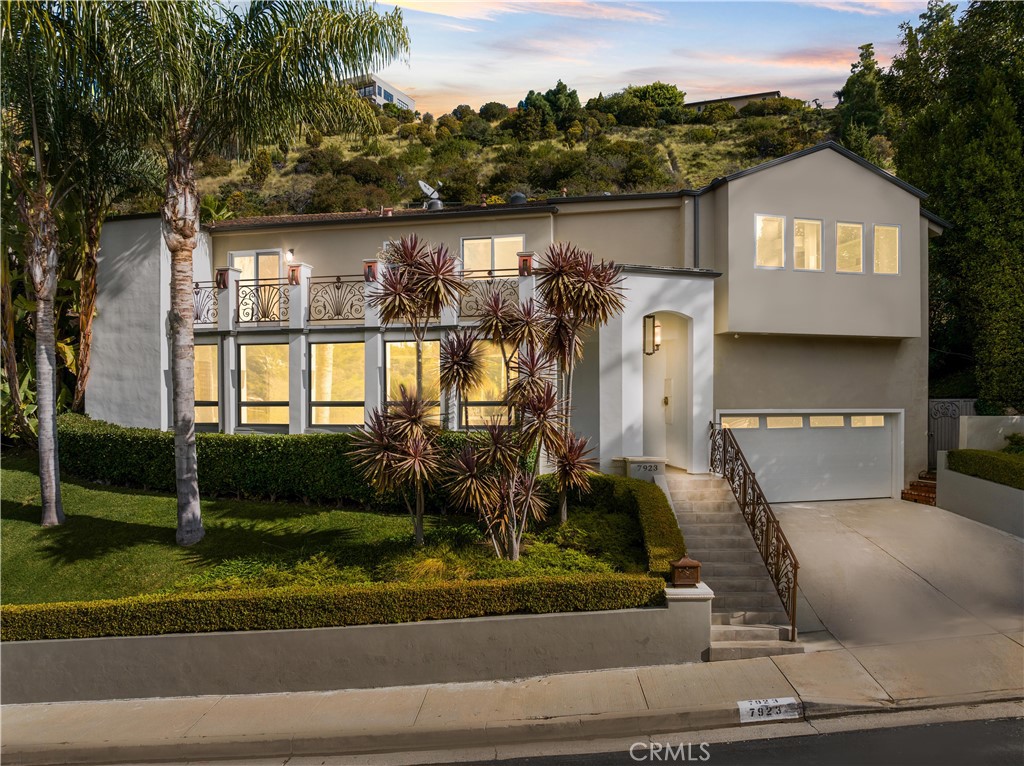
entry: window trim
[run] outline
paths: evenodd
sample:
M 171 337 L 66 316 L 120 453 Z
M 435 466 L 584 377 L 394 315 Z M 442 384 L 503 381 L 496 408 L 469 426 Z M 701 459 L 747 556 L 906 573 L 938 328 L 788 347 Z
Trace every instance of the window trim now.
M 793 256 L 793 270 L 799 272 L 824 273 L 824 219 L 805 217 L 796 217 L 794 216 L 792 220 L 793 232 L 792 240 Z M 797 221 L 804 222 L 814 222 L 819 224 L 819 268 L 815 269 L 805 268 L 801 268 L 797 266 L 796 253 L 796 244 L 795 229 Z
M 850 221 L 837 221 L 835 229 L 835 273 L 842 275 L 863 275 L 866 273 L 865 268 L 865 245 L 864 238 L 866 226 L 864 222 Z M 860 245 L 860 271 L 847 271 L 839 269 L 839 227 L 844 225 L 851 226 L 859 226 L 861 234 Z
M 788 216 L 771 213 L 755 213 L 755 226 L 753 236 L 753 243 L 754 265 L 755 269 L 771 271 L 780 271 L 786 269 L 787 259 L 787 241 L 786 234 L 789 219 Z M 764 266 L 758 264 L 757 240 L 758 240 L 758 218 L 778 218 L 782 220 L 782 266 Z
M 470 277 L 470 279 L 480 279 L 493 278 L 497 277 L 495 265 L 495 245 L 494 240 L 497 238 L 503 238 L 520 237 L 523 249 L 516 252 L 526 252 L 526 233 L 507 233 L 505 234 L 498 234 L 475 236 L 460 237 L 459 256 L 460 266 L 465 273 L 465 252 L 464 247 L 466 241 L 477 240 L 490 239 L 491 243 L 490 267 L 487 271 L 489 276 Z M 518 274 L 518 263 L 515 268 Z
M 902 232 L 902 224 L 882 224 L 872 223 L 872 274 L 876 274 L 880 276 L 887 277 L 900 276 L 902 268 L 901 246 Z M 897 267 L 895 272 L 879 272 L 874 269 L 877 262 L 875 231 L 880 226 L 890 228 L 895 228 L 897 232 L 896 243 L 897 248 L 896 259 L 896 265 Z
M 237 395 L 237 420 L 236 431 L 249 432 L 278 433 L 286 433 L 290 432 L 291 410 L 291 401 L 281 401 L 245 402 L 242 397 L 242 373 L 244 368 L 242 361 L 242 349 L 247 346 L 268 346 L 277 345 L 289 348 L 289 342 L 277 342 L 265 340 L 254 340 L 254 342 L 239 343 L 237 353 L 238 354 L 236 375 Z M 244 422 L 243 408 L 250 406 L 287 407 L 289 414 L 289 423 L 280 424 L 253 424 Z M 289 393 L 291 393 L 291 387 L 290 383 L 292 373 L 289 353 Z
M 307 423 L 309 428 L 314 430 L 335 431 L 350 431 L 360 428 L 365 422 L 365 364 L 366 344 L 365 340 L 330 341 L 332 340 L 315 341 L 311 340 L 308 345 L 307 384 L 308 382 Z M 363 345 L 364 369 L 364 399 L 359 401 L 336 400 L 313 400 L 314 351 L 313 347 L 319 345 L 340 345 L 357 343 Z M 335 424 L 314 424 L 313 413 L 314 407 L 358 407 L 364 411 L 363 423 L 353 425 Z

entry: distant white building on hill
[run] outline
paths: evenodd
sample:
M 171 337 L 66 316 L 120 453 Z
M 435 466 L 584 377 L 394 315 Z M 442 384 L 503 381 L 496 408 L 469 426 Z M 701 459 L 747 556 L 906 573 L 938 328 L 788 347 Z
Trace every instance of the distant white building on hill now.
M 402 91 L 373 74 L 369 74 L 357 78 L 353 78 L 347 81 L 355 87 L 359 95 L 371 100 L 378 105 L 382 106 L 387 103 L 392 103 L 402 109 L 415 111 L 416 103 L 414 99 Z

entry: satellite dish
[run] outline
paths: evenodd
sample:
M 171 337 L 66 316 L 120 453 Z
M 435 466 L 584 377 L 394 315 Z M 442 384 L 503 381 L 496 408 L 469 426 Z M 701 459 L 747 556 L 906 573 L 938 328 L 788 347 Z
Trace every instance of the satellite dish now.
M 419 186 L 425 195 L 430 199 L 440 199 L 438 191 L 422 180 L 418 181 Z M 437 183 L 439 188 L 442 184 L 441 183 Z

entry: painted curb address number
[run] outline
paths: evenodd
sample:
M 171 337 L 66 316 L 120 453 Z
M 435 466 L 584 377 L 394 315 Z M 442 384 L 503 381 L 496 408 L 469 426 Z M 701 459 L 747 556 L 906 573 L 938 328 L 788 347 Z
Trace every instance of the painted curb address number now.
M 757 722 L 775 720 L 799 718 L 801 714 L 800 705 L 794 697 L 781 698 L 759 699 L 741 701 L 737 702 L 741 723 Z

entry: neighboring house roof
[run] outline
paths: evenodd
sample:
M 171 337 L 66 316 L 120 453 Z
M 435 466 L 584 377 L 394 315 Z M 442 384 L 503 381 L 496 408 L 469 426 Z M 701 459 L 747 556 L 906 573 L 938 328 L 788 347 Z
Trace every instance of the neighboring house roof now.
M 684 103 L 684 107 L 692 108 L 698 106 L 704 106 L 709 104 L 726 102 L 743 99 L 769 98 L 772 97 L 777 98 L 781 97 L 781 92 L 777 90 L 773 91 L 729 96 L 718 98 L 692 102 Z

